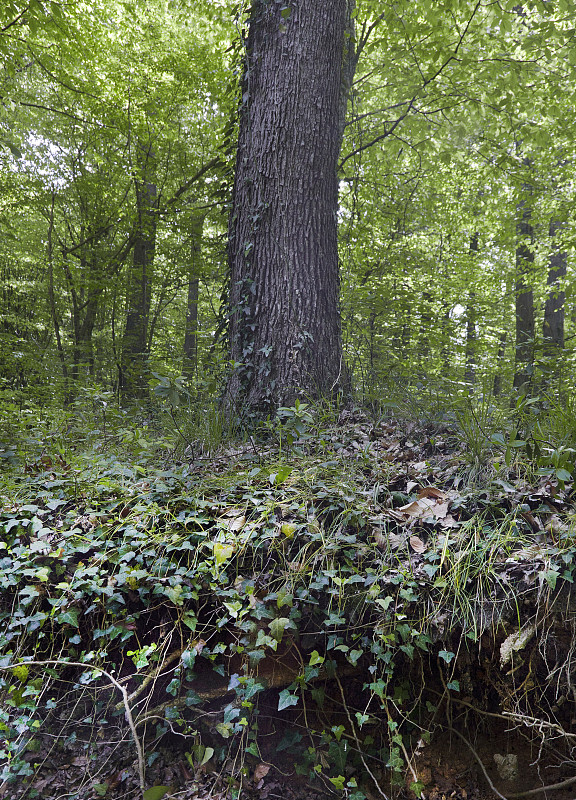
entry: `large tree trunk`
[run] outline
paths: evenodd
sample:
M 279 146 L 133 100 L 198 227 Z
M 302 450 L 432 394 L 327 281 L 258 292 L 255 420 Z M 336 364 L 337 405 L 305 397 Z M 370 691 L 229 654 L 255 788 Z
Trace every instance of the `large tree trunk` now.
M 347 0 L 296 0 L 288 5 L 254 0 L 250 18 L 232 212 L 229 226 L 230 300 L 230 331 L 231 357 L 236 366 L 228 385 L 227 405 L 232 408 L 244 404 L 261 409 L 292 403 L 296 397 L 330 395 L 345 382 L 340 329 L 337 236 L 338 187 L 336 168 L 342 133 L 342 86 L 350 81 L 343 73 L 344 48 L 348 6 Z

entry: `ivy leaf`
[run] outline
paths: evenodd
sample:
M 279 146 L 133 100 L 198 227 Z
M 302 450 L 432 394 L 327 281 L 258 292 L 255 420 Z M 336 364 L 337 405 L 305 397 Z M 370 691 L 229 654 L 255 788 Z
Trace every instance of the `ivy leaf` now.
M 293 694 L 287 689 L 281 691 L 279 697 L 278 710 L 280 711 L 290 706 L 297 705 L 299 700 L 298 696 Z
M 318 664 L 322 664 L 325 660 L 323 656 L 320 656 L 320 655 L 317 650 L 315 650 L 311 653 L 309 663 L 310 666 L 314 666 Z
M 221 566 L 223 564 L 231 558 L 234 552 L 234 546 L 229 544 L 224 544 L 216 542 L 213 546 L 214 558 L 217 566 Z
M 196 628 L 197 624 L 197 619 L 196 615 L 192 612 L 187 612 L 182 615 L 181 621 L 189 628 L 194 632 Z
M 284 633 L 285 629 L 291 624 L 289 619 L 280 617 L 273 620 L 269 624 L 269 626 L 272 637 L 278 642 L 282 640 Z
M 64 624 L 68 624 L 74 627 L 79 628 L 79 622 L 78 620 L 79 616 L 79 609 L 76 608 L 72 608 L 59 614 L 56 618 L 57 622 Z

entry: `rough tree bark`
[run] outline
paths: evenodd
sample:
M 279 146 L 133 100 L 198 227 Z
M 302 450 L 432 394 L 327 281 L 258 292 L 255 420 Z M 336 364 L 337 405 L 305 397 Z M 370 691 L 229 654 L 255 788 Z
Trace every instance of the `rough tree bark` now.
M 338 183 L 336 171 L 343 130 L 343 87 L 351 80 L 345 65 L 349 3 L 345 0 L 294 0 L 290 2 L 254 0 L 250 15 L 232 212 L 229 225 L 230 325 L 231 358 L 236 365 L 227 388 L 227 404 L 231 410 L 245 404 L 257 410 L 293 403 L 296 397 L 329 395 L 346 383 L 346 371 L 342 359 L 337 242 Z

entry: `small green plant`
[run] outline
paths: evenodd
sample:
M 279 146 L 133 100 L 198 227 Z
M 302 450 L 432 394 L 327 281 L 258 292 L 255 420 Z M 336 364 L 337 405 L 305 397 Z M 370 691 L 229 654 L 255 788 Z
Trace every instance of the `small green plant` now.
M 311 438 L 310 429 L 314 422 L 314 418 L 309 404 L 303 403 L 298 399 L 296 399 L 294 405 L 290 407 L 279 407 L 276 412 L 275 423 L 275 428 L 281 447 L 283 439 L 290 447 L 297 441 L 304 441 Z
M 564 488 L 565 482 L 572 480 L 576 470 L 576 449 L 569 447 L 565 447 L 561 445 L 557 447 L 544 447 L 537 456 L 538 471 L 538 475 L 543 476 L 547 476 L 557 481 L 560 487 Z
M 502 424 L 501 414 L 488 393 L 483 393 L 475 397 L 467 397 L 456 401 L 454 410 L 460 434 L 466 448 L 466 452 L 471 460 L 481 463 L 485 462 L 490 456 L 493 432 Z

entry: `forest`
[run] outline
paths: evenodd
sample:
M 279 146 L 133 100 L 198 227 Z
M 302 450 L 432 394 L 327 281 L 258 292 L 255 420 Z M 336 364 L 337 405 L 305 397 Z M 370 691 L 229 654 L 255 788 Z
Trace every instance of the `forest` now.
M 0 3 L 0 791 L 1 800 L 273 800 L 517 800 L 572 800 L 576 794 L 576 345 L 575 198 L 576 12 L 569 0 L 5 0 Z

